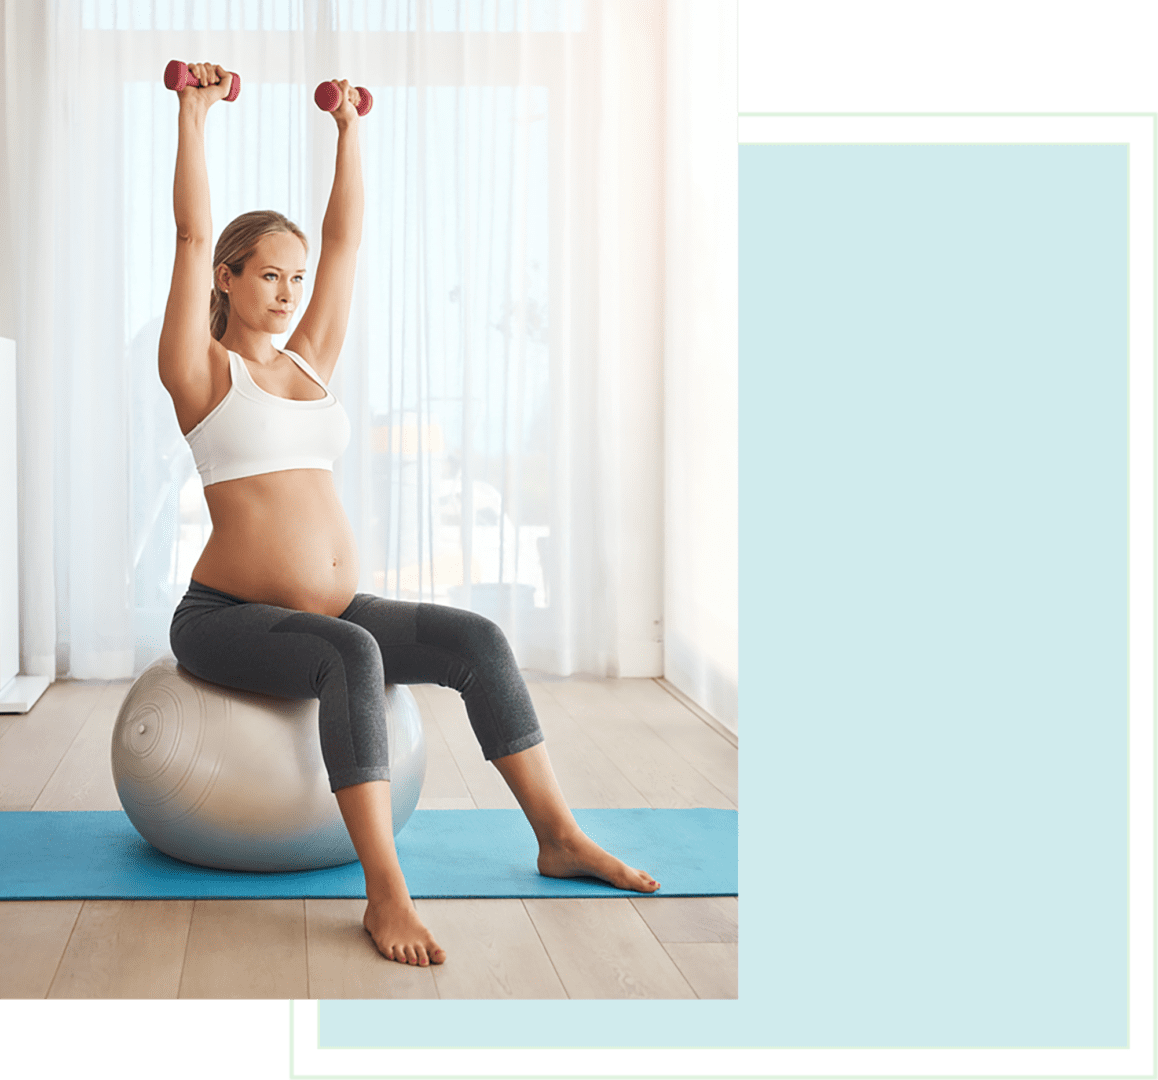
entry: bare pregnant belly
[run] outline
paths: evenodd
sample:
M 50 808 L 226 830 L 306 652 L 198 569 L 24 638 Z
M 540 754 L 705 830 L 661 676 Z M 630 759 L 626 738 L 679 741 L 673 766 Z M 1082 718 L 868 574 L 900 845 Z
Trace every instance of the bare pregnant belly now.
M 354 534 L 333 485 L 332 472 L 304 469 L 274 472 L 210 485 L 204 491 L 213 524 L 211 535 L 191 575 L 195 581 L 249 601 L 336 616 L 346 609 L 356 592 L 359 570 Z

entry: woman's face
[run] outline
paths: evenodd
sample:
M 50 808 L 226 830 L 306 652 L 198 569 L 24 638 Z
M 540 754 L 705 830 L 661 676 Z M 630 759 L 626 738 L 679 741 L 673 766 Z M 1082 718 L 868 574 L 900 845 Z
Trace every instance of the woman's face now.
M 240 276 L 233 276 L 224 265 L 218 269 L 220 286 L 228 293 L 230 304 L 230 320 L 237 318 L 250 329 L 273 334 L 285 333 L 302 297 L 306 255 L 305 247 L 295 234 L 285 232 L 263 235 Z

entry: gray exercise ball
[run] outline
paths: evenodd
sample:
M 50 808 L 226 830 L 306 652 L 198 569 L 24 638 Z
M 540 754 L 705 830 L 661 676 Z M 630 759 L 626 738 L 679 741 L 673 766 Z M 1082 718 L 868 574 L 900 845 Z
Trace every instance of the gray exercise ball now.
M 212 868 L 254 871 L 295 871 L 343 865 L 357 858 L 327 778 L 318 737 L 318 699 L 284 699 L 222 687 L 196 678 L 166 655 L 147 667 L 128 691 L 115 724 L 112 742 L 112 769 L 118 796 L 130 821 L 149 843 L 175 859 Z M 391 768 L 392 829 L 397 836 L 417 805 L 426 768 L 426 747 L 418 705 L 406 685 L 386 685 L 386 715 Z

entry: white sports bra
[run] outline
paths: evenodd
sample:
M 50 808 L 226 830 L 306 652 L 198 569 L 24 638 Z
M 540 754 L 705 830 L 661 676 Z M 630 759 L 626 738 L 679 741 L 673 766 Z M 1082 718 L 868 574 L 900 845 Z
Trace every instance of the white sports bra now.
M 186 435 L 204 486 L 248 476 L 290 469 L 321 469 L 332 471 L 333 463 L 347 447 L 352 429 L 344 408 L 306 361 L 291 351 L 282 349 L 302 370 L 327 391 L 324 398 L 316 400 L 293 400 L 270 394 L 255 383 L 242 357 L 230 350 L 229 355 L 232 386 L 223 400 Z

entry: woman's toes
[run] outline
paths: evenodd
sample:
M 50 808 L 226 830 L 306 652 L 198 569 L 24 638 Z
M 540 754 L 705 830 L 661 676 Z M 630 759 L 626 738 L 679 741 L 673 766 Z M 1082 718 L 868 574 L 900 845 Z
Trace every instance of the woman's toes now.
M 634 891 L 643 891 L 648 892 L 653 891 L 659 886 L 656 882 L 643 872 L 636 871 L 634 875 L 634 880 L 631 880 L 628 887 Z

